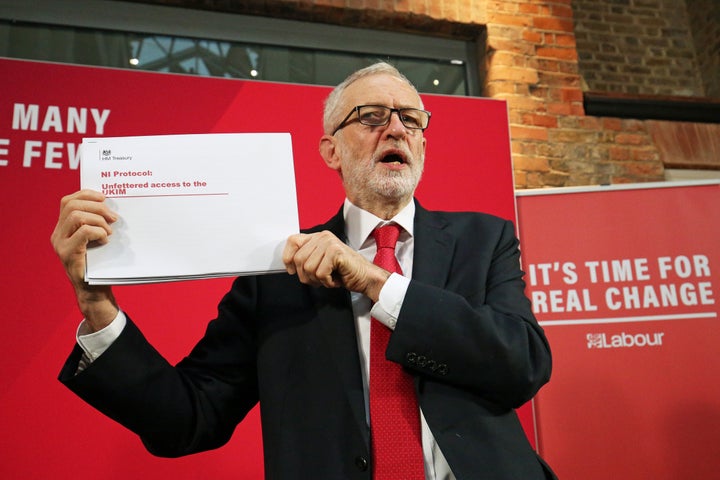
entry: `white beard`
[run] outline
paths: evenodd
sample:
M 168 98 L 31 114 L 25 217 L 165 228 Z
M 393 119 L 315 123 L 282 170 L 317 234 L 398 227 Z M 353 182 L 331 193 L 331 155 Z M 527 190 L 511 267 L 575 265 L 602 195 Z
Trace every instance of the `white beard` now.
M 342 164 L 342 176 L 345 188 L 349 195 L 367 199 L 371 197 L 396 200 L 411 198 L 422 176 L 424 161 L 423 154 L 418 158 L 413 157 L 407 147 L 403 145 L 402 149 L 409 160 L 409 167 L 401 171 L 394 171 L 378 168 L 379 162 L 375 157 L 369 162 L 350 162 Z M 348 152 L 342 152 L 343 156 Z

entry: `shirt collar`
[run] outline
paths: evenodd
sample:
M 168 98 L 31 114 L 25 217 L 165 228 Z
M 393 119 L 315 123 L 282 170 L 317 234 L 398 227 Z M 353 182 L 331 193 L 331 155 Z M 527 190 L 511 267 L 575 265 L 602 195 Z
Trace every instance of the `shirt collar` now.
M 372 232 L 377 226 L 394 222 L 401 226 L 406 233 L 401 233 L 401 240 L 404 235 L 413 236 L 414 226 L 415 202 L 411 201 L 394 217 L 390 220 L 386 221 L 356 206 L 346 198 L 345 200 L 343 210 L 345 222 L 346 235 L 349 245 L 358 251 L 361 248 Z

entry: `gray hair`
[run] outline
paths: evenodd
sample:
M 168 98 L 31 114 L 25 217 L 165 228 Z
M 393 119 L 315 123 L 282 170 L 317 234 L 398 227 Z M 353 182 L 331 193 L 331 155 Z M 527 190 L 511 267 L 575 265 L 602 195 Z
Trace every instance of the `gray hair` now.
M 419 95 L 415 86 L 410 82 L 408 78 L 404 75 L 394 66 L 386 62 L 378 62 L 356 71 L 348 76 L 345 80 L 335 87 L 325 100 L 323 116 L 323 128 L 325 134 L 330 134 L 335 128 L 336 117 L 340 116 L 336 111 L 339 106 L 340 100 L 347 87 L 358 80 L 372 75 L 385 74 L 398 78 L 406 83 Z M 421 99 L 420 108 L 423 108 Z

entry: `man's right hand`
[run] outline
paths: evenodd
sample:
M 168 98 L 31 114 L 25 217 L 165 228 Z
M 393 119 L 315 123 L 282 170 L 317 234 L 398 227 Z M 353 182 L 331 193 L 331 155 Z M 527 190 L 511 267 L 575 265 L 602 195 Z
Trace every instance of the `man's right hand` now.
M 60 259 L 75 290 L 79 307 L 90 329 L 94 332 L 105 327 L 117 316 L 118 309 L 110 286 L 90 286 L 84 279 L 87 248 L 107 243 L 112 232 L 111 226 L 119 217 L 104 203 L 105 197 L 101 193 L 90 190 L 82 190 L 62 198 L 58 222 L 51 236 L 51 242 L 55 251 Z

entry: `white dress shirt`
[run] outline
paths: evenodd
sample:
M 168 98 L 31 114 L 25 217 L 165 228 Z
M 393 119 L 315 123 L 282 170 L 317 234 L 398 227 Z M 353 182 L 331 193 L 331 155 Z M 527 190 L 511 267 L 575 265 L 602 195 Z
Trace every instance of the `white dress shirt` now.
M 371 316 L 394 330 L 411 277 L 413 264 L 414 242 L 413 234 L 415 205 L 412 201 L 390 221 L 385 221 L 368 212 L 356 207 L 346 198 L 343 210 L 346 228 L 347 243 L 372 263 L 377 249 L 371 233 L 377 226 L 389 223 L 396 223 L 402 227 L 395 252 L 404 275 L 393 273 L 380 291 L 379 301 L 374 306 L 368 296 L 351 291 L 352 307 L 355 319 L 362 374 L 366 416 L 369 425 L 369 403 L 368 388 L 370 341 L 370 326 Z M 77 341 L 84 353 L 78 371 L 82 370 L 90 363 L 100 356 L 119 336 L 127 322 L 125 315 L 121 310 L 111 324 L 98 332 L 90 333 L 84 321 L 79 326 L 77 332 Z M 426 480 L 456 480 L 453 475 L 429 428 L 422 411 L 420 411 L 422 441 Z
M 395 223 L 402 227 L 396 248 L 396 256 L 404 275 L 393 273 L 381 290 L 378 302 L 373 305 L 368 297 L 359 293 L 351 292 L 352 306 L 354 313 L 364 386 L 365 407 L 366 415 L 369 415 L 369 403 L 368 388 L 369 382 L 370 324 L 372 316 L 394 330 L 412 274 L 414 247 L 414 225 L 415 205 L 412 201 L 390 221 L 384 221 L 378 217 L 353 205 L 350 201 L 346 199 L 343 211 L 348 245 L 372 262 L 377 250 L 375 241 L 371 234 L 376 227 L 390 223 Z M 426 480 L 451 480 L 455 479 L 432 434 L 421 409 L 420 413 L 423 450 Z

